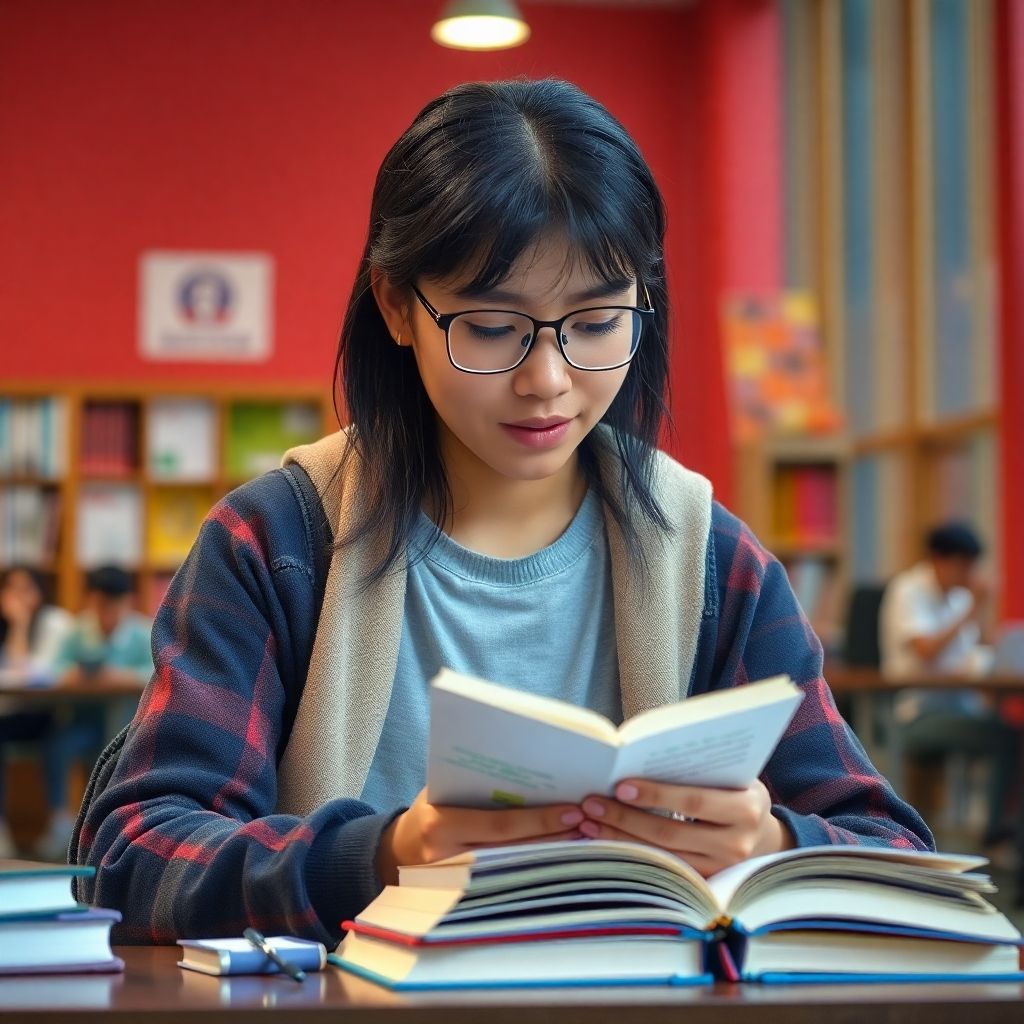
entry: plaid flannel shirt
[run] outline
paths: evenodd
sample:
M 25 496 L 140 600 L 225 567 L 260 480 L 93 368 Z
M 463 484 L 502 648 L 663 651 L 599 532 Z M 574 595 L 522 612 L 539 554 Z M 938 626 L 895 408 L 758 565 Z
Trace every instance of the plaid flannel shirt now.
M 306 818 L 276 813 L 278 749 L 287 679 L 293 684 L 308 660 L 317 618 L 312 567 L 300 507 L 284 474 L 276 470 L 232 492 L 210 512 L 189 558 L 177 574 L 156 617 L 153 635 L 155 674 L 145 691 L 113 778 L 89 811 L 80 839 L 80 860 L 97 868 L 93 903 L 120 910 L 124 921 L 113 934 L 121 942 L 171 942 L 178 938 L 240 934 L 244 926 L 314 938 L 332 945 L 341 936 L 340 921 L 356 915 L 381 889 L 373 864 L 381 834 L 392 818 L 355 799 L 333 799 Z M 864 844 L 923 849 L 934 847 L 927 826 L 881 777 L 838 713 L 822 673 L 822 648 L 801 611 L 781 567 L 741 522 L 716 503 L 708 545 L 705 604 L 690 692 L 698 693 L 786 672 L 805 690 L 805 698 L 762 775 L 777 814 L 800 844 Z

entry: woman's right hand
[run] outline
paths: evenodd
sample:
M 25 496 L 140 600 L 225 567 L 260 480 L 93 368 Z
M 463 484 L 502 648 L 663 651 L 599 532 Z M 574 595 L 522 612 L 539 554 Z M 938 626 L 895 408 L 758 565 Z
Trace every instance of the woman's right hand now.
M 480 847 L 545 841 L 568 840 L 581 838 L 577 827 L 585 818 L 577 805 L 563 804 L 534 807 L 485 810 L 446 806 L 436 806 L 427 802 L 427 790 L 423 788 L 411 807 L 396 818 L 383 833 L 376 857 L 377 875 L 383 884 L 398 884 L 398 865 L 427 863 Z

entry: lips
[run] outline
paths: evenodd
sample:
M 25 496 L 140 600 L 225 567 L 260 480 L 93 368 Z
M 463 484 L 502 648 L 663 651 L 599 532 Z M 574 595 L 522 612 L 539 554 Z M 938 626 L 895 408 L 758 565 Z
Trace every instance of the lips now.
M 502 423 L 501 427 L 509 437 L 524 447 L 537 450 L 542 450 L 557 447 L 568 432 L 572 420 L 559 416 L 530 418 L 512 423 Z
M 518 428 L 538 430 L 545 430 L 560 426 L 561 424 L 569 422 L 569 417 L 553 416 L 543 418 L 537 417 L 506 424 L 505 425 Z

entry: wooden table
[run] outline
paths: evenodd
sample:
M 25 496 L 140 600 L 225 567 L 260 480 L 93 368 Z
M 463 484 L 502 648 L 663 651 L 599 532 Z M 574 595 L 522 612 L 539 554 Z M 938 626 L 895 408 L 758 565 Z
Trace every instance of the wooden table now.
M 254 1011 L 273 1010 L 273 1023 L 333 1021 L 342 1024 L 512 1024 L 527 1020 L 544 1024 L 794 1024 L 984 1024 L 1024 1020 L 1024 984 L 767 986 L 722 984 L 706 988 L 608 988 L 396 995 L 331 967 L 310 975 L 301 986 L 281 976 L 214 978 L 179 969 L 177 946 L 118 948 L 127 965 L 124 975 L 0 977 L 0 1019 L 6 1024 L 97 1024 L 106 1020 L 118 1024 L 207 1024 L 249 1020 Z
M 42 684 L 30 681 L 27 677 L 19 679 L 6 673 L 0 678 L 0 698 L 15 697 L 19 706 L 36 706 L 55 709 L 64 704 L 87 702 L 91 703 L 98 702 L 104 705 L 107 724 L 106 731 L 108 740 L 118 731 L 122 723 L 131 717 L 128 713 L 129 708 L 134 709 L 144 689 L 141 684 L 123 680 L 113 680 L 105 676 L 101 670 L 93 677 L 81 682 L 72 684 Z
M 983 676 L 948 675 L 911 677 L 896 679 L 885 677 L 876 669 L 825 663 L 824 676 L 834 693 L 849 696 L 851 701 L 851 726 L 865 747 L 870 749 L 873 743 L 876 708 L 883 711 L 883 750 L 885 775 L 899 793 L 903 785 L 902 771 L 903 751 L 901 730 L 894 727 L 892 708 L 894 697 L 903 689 L 971 689 L 988 693 L 1000 694 L 1024 692 L 1024 676 L 999 673 Z

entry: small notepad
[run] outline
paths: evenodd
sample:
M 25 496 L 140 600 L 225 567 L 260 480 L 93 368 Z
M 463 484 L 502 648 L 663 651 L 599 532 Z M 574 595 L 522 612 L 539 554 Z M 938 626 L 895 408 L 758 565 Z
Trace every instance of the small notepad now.
M 193 939 L 182 939 L 177 942 L 183 949 L 183 957 L 179 962 L 179 967 L 211 975 L 260 974 L 280 973 L 279 967 L 243 937 Z M 325 946 L 316 941 L 287 936 L 270 936 L 267 941 L 285 959 L 306 972 L 319 970 L 325 966 L 327 953 Z

